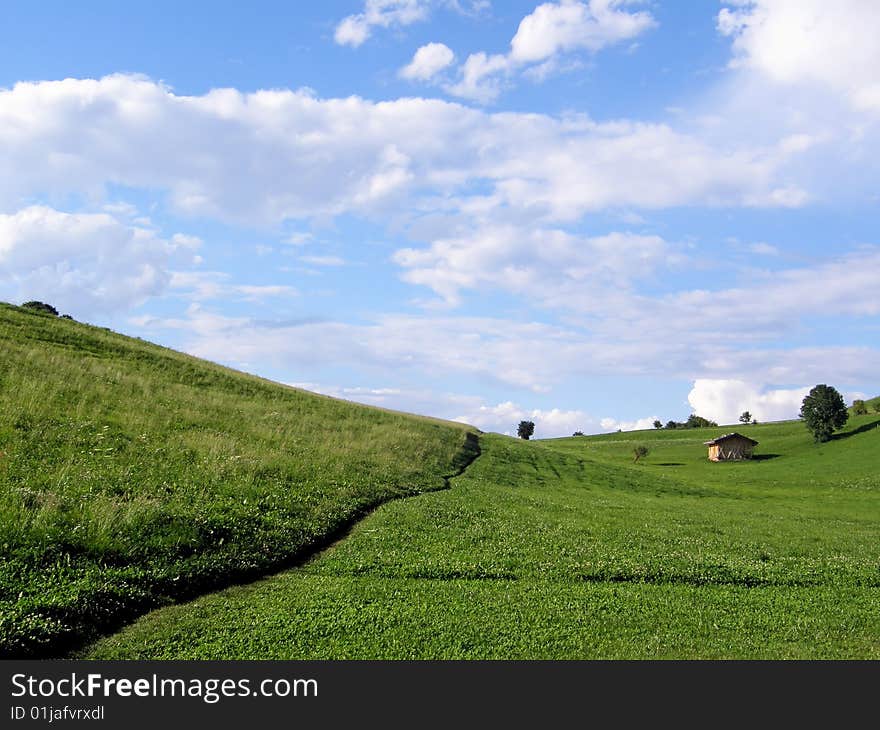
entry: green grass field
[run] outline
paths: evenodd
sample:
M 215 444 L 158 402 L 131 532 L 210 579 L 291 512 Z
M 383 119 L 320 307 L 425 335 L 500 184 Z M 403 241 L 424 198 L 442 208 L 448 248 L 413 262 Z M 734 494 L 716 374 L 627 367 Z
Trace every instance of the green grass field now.
M 740 428 L 760 442 L 753 462 L 710 464 L 702 442 L 733 428 L 625 433 L 524 443 L 500 436 L 481 436 L 482 454 L 447 490 L 387 504 L 357 525 L 352 535 L 300 569 L 155 612 L 91 648 L 93 658 L 195 658 L 400 659 L 677 658 L 880 658 L 880 472 L 877 461 L 880 415 L 854 417 L 834 441 L 817 446 L 799 421 Z M 637 465 L 632 462 L 632 447 L 646 444 L 651 454 Z
M 736 428 L 760 441 L 754 461 L 710 464 L 702 442 L 734 428 L 623 433 L 530 442 L 483 434 L 463 426 L 360 406 L 281 386 L 101 329 L 0 304 L 0 655 L 114 658 L 880 658 L 880 414 L 854 417 L 830 443 L 816 444 L 800 421 Z M 633 464 L 636 445 L 648 446 L 649 456 Z
M 0 657 L 53 656 L 124 623 L 146 610 L 289 566 L 321 546 L 375 506 L 390 499 L 440 488 L 474 456 L 474 431 L 463 426 L 374 409 L 295 390 L 94 327 L 0 304 L 0 651 Z

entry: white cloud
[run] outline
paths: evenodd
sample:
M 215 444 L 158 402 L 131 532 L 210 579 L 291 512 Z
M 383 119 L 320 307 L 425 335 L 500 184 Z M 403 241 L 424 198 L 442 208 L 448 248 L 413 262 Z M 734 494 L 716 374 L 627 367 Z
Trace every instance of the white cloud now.
M 148 331 L 177 330 L 184 334 L 182 347 L 191 354 L 238 367 L 283 368 L 286 372 L 323 371 L 343 363 L 357 363 L 361 371 L 397 383 L 404 377 L 432 378 L 468 376 L 528 392 L 545 393 L 573 377 L 642 375 L 675 379 L 716 379 L 782 383 L 825 382 L 845 384 L 873 382 L 880 367 L 880 349 L 869 347 L 825 346 L 782 348 L 775 345 L 741 350 L 741 338 L 714 340 L 688 334 L 676 325 L 629 339 L 625 330 L 604 334 L 588 333 L 574 326 L 564 327 L 534 322 L 521 323 L 497 318 L 386 315 L 360 325 L 310 319 L 275 322 L 224 316 L 194 306 L 184 318 L 138 320 L 137 325 Z
M 431 79 L 454 62 L 454 53 L 449 47 L 442 43 L 432 42 L 420 47 L 415 53 L 410 63 L 401 69 L 400 76 L 406 79 L 413 80 L 426 81 Z
M 348 45 L 356 48 L 363 44 L 372 34 L 374 28 L 398 28 L 407 26 L 426 20 L 434 7 L 440 6 L 456 12 L 462 15 L 479 16 L 491 6 L 490 0 L 365 0 L 362 12 L 347 16 L 337 24 L 334 34 L 334 40 L 341 45 Z
M 444 88 L 451 95 L 487 104 L 495 100 L 501 92 L 501 76 L 510 70 L 511 65 L 507 56 L 500 54 L 489 55 L 483 52 L 470 54 L 459 70 L 459 77 L 456 83 L 447 84 Z
M 650 416 L 632 421 L 619 421 L 613 418 L 602 418 L 600 424 L 603 430 L 608 431 L 632 431 L 654 429 L 653 423 L 658 420 L 657 416 Z
M 286 285 L 257 285 L 235 284 L 231 282 L 231 275 L 223 272 L 211 271 L 173 271 L 169 287 L 185 298 L 199 302 L 220 299 L 234 299 L 253 302 L 262 301 L 270 297 L 290 297 L 298 295 L 298 291 L 293 287 Z
M 532 420 L 536 425 L 535 438 L 552 438 L 572 435 L 577 430 L 593 433 L 603 430 L 617 430 L 602 426 L 584 411 L 555 408 L 545 409 L 530 409 L 510 401 L 489 405 L 483 397 L 418 389 L 331 385 L 307 381 L 286 383 L 290 386 L 338 398 L 395 410 L 425 415 L 472 425 L 482 430 L 516 436 L 517 425 L 522 420 Z
M 772 256 L 776 256 L 780 253 L 777 247 L 764 242 L 756 242 L 748 245 L 748 250 L 751 252 L 759 255 Z
M 198 238 L 177 234 L 169 240 L 162 239 L 152 231 L 120 221 L 108 213 L 66 213 L 44 206 L 31 206 L 8 215 L 0 214 L 0 298 L 15 302 L 32 299 L 46 301 L 76 317 L 94 314 L 110 314 L 136 306 L 165 290 L 173 279 L 169 268 L 175 259 L 192 262 L 192 251 L 202 243 Z
M 527 63 L 543 61 L 559 53 L 581 49 L 596 52 L 607 46 L 637 37 L 657 24 L 647 11 L 629 12 L 621 9 L 627 2 L 619 0 L 590 0 L 586 3 L 573 0 L 564 0 L 556 3 L 543 3 L 522 20 L 516 34 L 511 41 L 510 59 L 518 63 Z
M 373 27 L 389 27 L 406 26 L 427 18 L 431 4 L 430 0 L 365 0 L 363 13 L 347 16 L 337 26 L 333 35 L 337 44 L 358 47 L 370 37 Z
M 809 391 L 811 386 L 797 388 L 768 390 L 764 386 L 733 379 L 697 379 L 688 396 L 688 400 L 694 412 L 699 415 L 722 424 L 736 424 L 741 414 L 747 410 L 758 422 L 784 420 L 797 418 L 803 398 Z
M 817 84 L 834 90 L 846 98 L 855 108 L 876 113 L 880 111 L 880 79 L 877 74 L 880 63 L 880 46 L 876 43 L 880 34 L 880 4 L 872 0 L 741 0 L 721 10 L 718 16 L 718 29 L 722 34 L 733 38 L 735 56 L 733 64 L 759 73 L 780 84 Z
M 567 308 L 572 306 L 572 298 L 581 300 L 585 291 L 591 298 L 612 297 L 635 279 L 650 275 L 659 265 L 676 261 L 676 256 L 669 245 L 659 237 L 617 232 L 592 238 L 578 237 L 559 230 L 524 230 L 518 227 L 498 225 L 463 234 L 456 238 L 436 240 L 429 249 L 402 249 L 395 253 L 394 260 L 408 271 L 402 276 L 407 282 L 429 286 L 449 303 L 458 303 L 461 289 L 476 289 L 488 286 L 530 295 L 547 305 Z
M 330 255 L 309 255 L 307 256 L 300 256 L 299 260 L 305 263 L 317 266 L 330 266 L 334 267 L 346 265 L 346 261 L 342 257 Z
M 344 213 L 404 220 L 424 206 L 470 216 L 528 217 L 534 220 L 572 221 L 588 212 L 612 207 L 651 208 L 688 204 L 742 205 L 749 204 L 787 205 L 797 201 L 795 195 L 778 196 L 786 187 L 781 171 L 798 152 L 785 145 L 754 148 L 711 144 L 662 124 L 598 123 L 584 117 L 556 118 L 539 114 L 489 114 L 439 100 L 407 99 L 376 103 L 357 98 L 318 100 L 308 91 L 262 91 L 246 94 L 223 88 L 200 96 L 178 96 L 161 85 L 139 77 L 113 76 L 97 80 L 20 83 L 0 94 L 0 168 L 17 170 L 0 178 L 0 210 L 20 207 L 20 200 L 43 195 L 86 195 L 99 199 L 110 184 L 164 192 L 174 213 L 265 226 L 298 219 L 320 222 Z M 294 234 L 290 242 L 304 243 L 303 234 Z
M 588 424 L 596 423 L 585 412 L 578 410 L 563 410 L 556 408 L 548 410 L 524 408 L 514 402 L 508 401 L 493 406 L 483 405 L 458 416 L 454 420 L 476 426 L 479 430 L 515 435 L 520 421 L 527 420 L 535 422 L 535 430 L 533 438 L 551 438 L 571 435 L 576 430 L 584 430 Z
M 608 46 L 635 38 L 656 25 L 654 18 L 646 11 L 630 12 L 622 8 L 630 3 L 626 0 L 562 0 L 539 5 L 531 14 L 523 18 L 510 44 L 510 51 L 506 54 L 489 54 L 482 52 L 471 54 L 459 70 L 459 82 L 445 86 L 447 93 L 486 104 L 494 100 L 500 94 L 505 77 L 521 71 L 534 80 L 540 81 L 561 67 L 571 68 L 579 65 L 559 64 L 559 58 L 562 54 L 580 51 L 595 53 Z

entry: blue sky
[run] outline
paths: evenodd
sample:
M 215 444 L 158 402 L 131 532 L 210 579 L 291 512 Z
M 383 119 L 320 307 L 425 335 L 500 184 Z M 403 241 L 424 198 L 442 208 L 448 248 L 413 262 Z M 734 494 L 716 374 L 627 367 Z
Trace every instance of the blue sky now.
M 746 408 L 762 421 L 795 416 L 806 389 L 821 381 L 835 385 L 849 398 L 880 393 L 880 236 L 877 225 L 880 196 L 880 7 L 872 0 L 764 0 L 732 2 L 359 0 L 321 3 L 5 2 L 0 27 L 0 300 L 47 300 L 73 316 L 281 381 L 362 402 L 470 422 L 489 431 L 514 432 L 520 418 L 535 420 L 537 437 L 633 428 L 697 413 L 730 424 Z

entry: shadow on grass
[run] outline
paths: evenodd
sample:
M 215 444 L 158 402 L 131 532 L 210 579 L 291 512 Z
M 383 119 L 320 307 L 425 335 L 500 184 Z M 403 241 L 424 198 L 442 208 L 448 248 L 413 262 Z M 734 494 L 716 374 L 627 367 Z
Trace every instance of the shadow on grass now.
M 876 429 L 880 424 L 880 419 L 862 425 L 850 431 L 834 434 L 831 438 L 831 440 L 840 440 L 859 434 Z
M 777 454 L 770 453 L 766 454 L 754 454 L 751 458 L 752 461 L 763 461 L 777 458 L 781 455 Z
M 657 466 L 666 467 L 684 466 L 684 463 L 678 462 L 664 462 L 662 463 L 658 463 Z

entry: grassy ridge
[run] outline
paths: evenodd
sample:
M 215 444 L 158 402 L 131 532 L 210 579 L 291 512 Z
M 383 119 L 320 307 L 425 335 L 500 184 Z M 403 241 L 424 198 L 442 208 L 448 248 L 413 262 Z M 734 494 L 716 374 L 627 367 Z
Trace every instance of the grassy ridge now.
M 361 406 L 291 389 L 97 328 L 0 304 L 0 576 L 0 656 L 50 655 L 150 608 L 290 564 L 373 507 L 391 498 L 444 487 L 444 480 L 472 456 L 473 438 L 465 427 Z
M 800 422 L 757 427 L 758 453 L 778 456 L 741 464 L 709 464 L 702 442 L 725 429 L 625 434 L 526 443 L 489 435 L 481 437 L 483 455 L 446 491 L 385 505 L 357 526 L 351 537 L 299 570 L 151 614 L 92 649 L 95 658 L 721 658 L 880 658 L 880 472 L 876 469 L 877 416 L 854 418 L 844 437 L 817 447 Z M 632 464 L 632 443 L 648 443 L 652 452 L 645 463 Z

